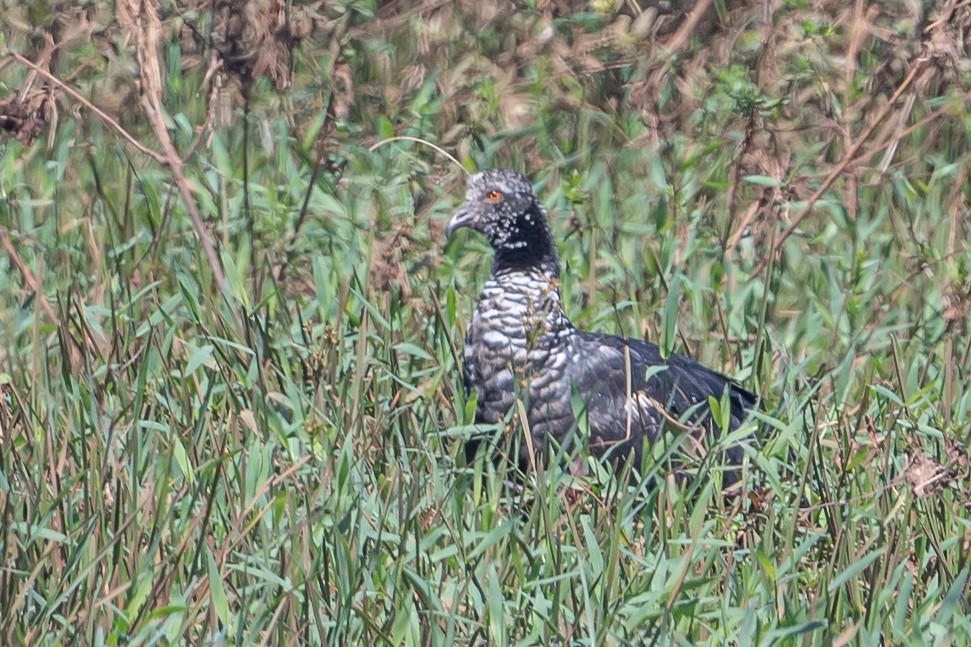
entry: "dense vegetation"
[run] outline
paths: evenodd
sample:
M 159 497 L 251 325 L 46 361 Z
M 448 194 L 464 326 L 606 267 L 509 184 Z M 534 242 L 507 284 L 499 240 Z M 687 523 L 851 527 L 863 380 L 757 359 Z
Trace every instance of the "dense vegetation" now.
M 971 467 L 971 249 L 971 115 L 971 9 L 965 3 L 821 0 L 654 2 L 534 0 L 519 6 L 458 0 L 311 3 L 169 0 L 158 4 L 3 0 L 0 4 L 0 554 L 0 644 L 738 644 L 968 644 L 971 640 Z M 561 239 L 564 299 L 574 323 L 589 329 L 645 336 L 735 376 L 764 399 L 740 495 L 723 497 L 710 464 L 689 484 L 629 488 L 598 469 L 579 479 L 553 465 L 509 487 L 504 465 L 463 461 L 474 402 L 465 402 L 458 365 L 462 333 L 489 265 L 485 243 L 470 236 L 445 246 L 442 225 L 463 195 L 463 173 L 430 147 L 390 137 L 420 137 L 454 154 L 468 170 L 506 165 L 531 174 Z

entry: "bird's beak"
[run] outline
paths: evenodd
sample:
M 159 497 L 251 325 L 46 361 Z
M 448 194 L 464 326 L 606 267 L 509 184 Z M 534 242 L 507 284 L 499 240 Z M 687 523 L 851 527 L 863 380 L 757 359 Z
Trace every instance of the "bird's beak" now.
M 470 226 L 473 222 L 475 218 L 475 214 L 466 203 L 455 213 L 448 223 L 445 231 L 447 239 L 451 239 L 455 231 L 461 228 Z

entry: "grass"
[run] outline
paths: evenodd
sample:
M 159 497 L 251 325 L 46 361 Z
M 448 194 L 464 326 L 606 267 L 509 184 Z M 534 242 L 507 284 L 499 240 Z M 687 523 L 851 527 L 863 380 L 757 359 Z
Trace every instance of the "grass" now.
M 280 18 L 235 6 L 172 4 L 161 19 L 159 45 L 113 7 L 9 9 L 2 22 L 4 115 L 25 106 L 35 110 L 0 140 L 0 449 L 0 599 L 2 644 L 608 644 L 958 645 L 969 643 L 971 356 L 969 314 L 967 73 L 961 67 L 919 57 L 919 38 L 952 38 L 965 19 L 949 5 L 927 17 L 887 1 L 863 17 L 837 3 L 786 4 L 766 23 L 758 6 L 716 7 L 686 40 L 663 12 L 650 26 L 628 7 L 527 6 L 517 13 L 453 6 L 349 4 L 288 7 L 289 38 L 251 28 Z M 503 466 L 463 464 L 474 405 L 463 397 L 459 363 L 462 334 L 489 268 L 486 244 L 469 236 L 446 246 L 441 229 L 463 193 L 461 173 L 429 149 L 405 141 L 368 149 L 393 134 L 426 138 L 454 153 L 467 168 L 510 166 L 529 172 L 551 214 L 564 264 L 562 288 L 570 317 L 583 328 L 647 337 L 734 375 L 764 398 L 759 446 L 749 452 L 743 496 L 725 499 L 706 472 L 689 486 L 624 487 L 600 468 L 580 479 L 550 465 L 511 489 Z M 67 83 L 153 152 L 167 136 L 185 165 L 145 154 L 56 84 Z M 138 92 L 157 92 L 167 114 L 147 113 Z M 181 188 L 186 187 L 205 226 L 196 227 Z M 12 52 L 40 65 L 52 77 L 36 76 Z M 217 267 L 203 253 L 202 237 L 219 250 Z M 161 75 L 157 88 L 145 74 L 155 58 Z M 57 50 L 44 50 L 45 32 L 56 34 Z

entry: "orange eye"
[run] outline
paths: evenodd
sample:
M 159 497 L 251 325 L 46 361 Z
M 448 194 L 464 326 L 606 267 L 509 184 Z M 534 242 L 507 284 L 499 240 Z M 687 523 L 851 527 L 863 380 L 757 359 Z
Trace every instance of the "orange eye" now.
M 498 202 L 502 198 L 502 194 L 498 191 L 492 190 L 487 196 L 488 200 L 492 202 Z

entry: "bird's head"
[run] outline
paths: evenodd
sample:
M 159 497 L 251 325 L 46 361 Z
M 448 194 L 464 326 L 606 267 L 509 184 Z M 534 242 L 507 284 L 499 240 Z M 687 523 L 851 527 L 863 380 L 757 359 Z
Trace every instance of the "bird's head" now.
M 544 209 L 540 204 L 530 182 L 522 175 L 509 169 L 493 169 L 471 175 L 467 180 L 466 200 L 447 225 L 446 234 L 450 239 L 458 229 L 468 227 L 482 234 L 496 253 L 494 268 L 539 266 L 558 275 L 558 264 L 554 245 Z

